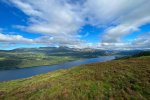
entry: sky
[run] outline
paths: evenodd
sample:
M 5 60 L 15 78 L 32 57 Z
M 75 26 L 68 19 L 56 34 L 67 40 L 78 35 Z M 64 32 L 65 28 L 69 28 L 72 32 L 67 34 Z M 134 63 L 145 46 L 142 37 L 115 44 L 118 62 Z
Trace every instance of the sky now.
M 48 46 L 52 47 L 55 46 L 66 46 L 76 48 L 86 48 L 105 49 L 109 50 L 116 49 L 122 50 L 141 49 L 150 49 L 150 0 L 0 0 L 0 50 L 9 50 L 17 48 L 47 47 Z

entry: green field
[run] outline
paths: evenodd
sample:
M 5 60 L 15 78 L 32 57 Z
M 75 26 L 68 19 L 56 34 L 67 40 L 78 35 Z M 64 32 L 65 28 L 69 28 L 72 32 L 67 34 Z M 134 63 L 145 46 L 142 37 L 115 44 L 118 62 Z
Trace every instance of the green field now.
M 20 68 L 31 67 L 36 66 L 47 65 L 51 65 L 65 62 L 70 61 L 81 59 L 82 58 L 78 58 L 78 59 L 74 57 L 70 56 L 58 56 L 52 55 L 54 56 L 43 54 L 45 53 L 35 53 L 30 52 L 26 53 L 2 53 L 6 55 L 0 57 L 0 70 L 16 69 Z
M 119 55 L 129 56 L 141 52 L 141 51 L 132 50 L 130 51 L 109 51 L 105 50 L 89 49 L 88 48 L 84 49 L 79 49 L 64 47 L 58 47 L 60 48 L 52 47 L 43 47 L 39 48 L 20 48 L 12 50 L 7 50 L 9 51 L 4 50 L 0 50 L 0 70 L 18 69 L 23 68 L 30 67 L 41 66 L 57 64 L 66 62 L 71 61 L 83 59 L 94 58 L 101 56 Z
M 3 82 L 0 83 L 0 99 L 5 100 L 149 100 L 150 94 L 150 56 L 145 56 L 141 57 L 138 57 L 126 59 L 110 61 L 109 62 L 97 63 L 90 64 L 86 65 L 84 65 L 67 70 L 61 70 L 40 75 L 25 79 Z
M 6 51 L 0 51 L 0 70 L 4 70 L 15 69 L 24 68 L 28 67 L 50 65 L 66 62 L 70 61 L 83 59 L 92 58 L 105 55 L 103 51 L 76 51 L 73 49 L 72 49 L 65 47 L 56 48 L 50 47 L 46 47 L 48 48 L 23 48 L 14 50 Z

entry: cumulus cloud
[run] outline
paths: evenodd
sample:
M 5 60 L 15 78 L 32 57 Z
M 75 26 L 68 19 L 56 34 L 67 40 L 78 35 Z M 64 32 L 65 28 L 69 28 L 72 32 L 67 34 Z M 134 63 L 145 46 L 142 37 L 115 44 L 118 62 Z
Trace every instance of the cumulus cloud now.
M 77 39 L 73 39 L 75 38 L 70 36 L 70 38 L 66 40 L 66 38 L 64 37 L 59 37 L 43 36 L 38 38 L 32 39 L 26 38 L 20 35 L 12 35 L 4 34 L 0 33 L 0 43 L 4 42 L 2 43 L 13 44 L 17 44 L 17 43 L 21 44 L 19 43 L 24 44 L 40 44 L 53 45 L 66 46 L 71 45 L 69 46 L 75 45 L 79 45 L 83 43 L 84 43 L 84 41 Z
M 148 0 L 113 0 L 75 0 L 77 1 L 71 0 L 6 0 L 14 6 L 18 8 L 27 15 L 29 16 L 28 22 L 29 21 L 27 26 L 23 26 L 17 25 L 15 27 L 31 32 L 39 33 L 45 35 L 36 39 L 27 39 L 21 36 L 15 36 L 18 37 L 21 41 L 21 39 L 26 42 L 39 43 L 43 43 L 63 45 L 74 45 L 76 48 L 78 44 L 79 45 L 83 47 L 92 47 L 93 49 L 93 46 L 100 48 L 106 48 L 108 49 L 113 47 L 120 48 L 132 48 L 132 45 L 139 45 L 136 47 L 142 46 L 140 43 L 140 45 L 136 42 L 141 41 L 142 43 L 144 37 L 141 36 L 141 40 L 139 37 L 132 42 L 128 43 L 125 43 L 125 42 L 121 40 L 126 36 L 136 31 L 139 31 L 141 26 L 150 23 L 150 12 L 149 14 L 150 8 L 150 1 Z M 83 26 L 87 24 L 92 25 L 100 28 L 104 26 L 105 30 L 101 37 L 101 42 L 96 44 L 86 43 L 85 41 L 81 40 L 78 33 L 82 27 Z M 12 39 L 14 37 L 12 36 L 7 35 L 9 41 L 11 36 Z M 149 40 L 145 40 L 145 42 L 143 45 L 147 45 L 149 44 L 145 44 Z M 92 33 L 88 33 L 87 35 L 91 34 Z
M 146 0 L 139 0 L 135 2 L 134 0 L 112 0 L 114 1 L 108 0 L 87 0 L 87 1 L 84 6 L 85 6 L 85 10 L 87 13 L 89 20 L 90 18 L 91 23 L 95 23 L 100 25 L 104 24 L 105 25 L 113 23 L 113 22 L 123 16 L 128 14 L 128 13 L 132 12 L 136 9 L 142 5 L 146 2 L 148 1 Z
M 0 42 L 14 43 L 31 43 L 34 41 L 32 39 L 24 38 L 23 36 L 19 35 L 7 35 L 9 34 L 5 35 L 1 33 L 0 34 Z
M 150 32 L 146 33 L 145 33 L 139 36 L 135 39 L 132 41 L 132 46 L 134 46 L 138 48 L 150 48 Z
M 55 44 L 56 45 L 62 46 L 75 45 L 79 45 L 84 43 L 85 42 L 79 39 L 74 38 L 76 37 L 70 36 L 71 37 L 67 36 L 70 38 L 66 39 L 66 37 L 61 37 L 63 36 L 58 37 L 57 35 L 57 37 L 43 36 L 42 37 L 34 39 L 35 42 L 38 43 L 42 43 L 51 45 Z
M 77 34 L 80 28 L 83 24 L 83 16 L 81 11 L 80 10 L 80 5 L 71 3 L 67 0 L 59 0 L 61 1 L 53 0 L 37 0 L 39 1 L 31 0 L 25 0 L 27 1 L 21 0 L 9 0 L 13 5 L 21 10 L 27 15 L 29 16 L 29 25 L 27 26 L 23 26 L 17 25 L 14 27 L 18 28 L 31 32 L 33 32 L 45 35 L 47 36 L 39 38 L 41 39 L 45 39 L 45 37 L 50 41 L 48 43 L 54 42 L 55 43 L 63 45 L 68 43 L 69 44 L 73 43 L 74 45 L 78 40 L 79 42 L 79 38 Z M 53 40 L 55 41 L 53 41 L 48 37 L 52 37 L 54 38 Z
M 82 25 L 83 21 L 83 18 L 81 12 L 80 14 L 80 9 L 79 5 L 76 5 L 68 3 L 67 0 L 59 0 L 61 1 L 53 0 L 37 0 L 39 1 L 31 0 L 25 0 L 27 1 L 19 0 L 11 0 L 11 1 L 14 5 L 20 9 L 26 14 L 30 16 L 30 17 L 29 21 L 31 22 L 30 24 L 26 29 L 33 32 L 37 32 L 43 34 L 48 34 L 54 36 L 56 36 L 58 33 L 59 37 L 60 35 L 69 34 L 75 34 Z
M 95 48 L 111 50 L 126 50 L 139 49 L 137 50 L 142 49 L 150 49 L 150 32 L 146 33 L 144 33 L 140 35 L 139 35 L 134 39 L 129 42 L 119 42 L 115 43 L 111 42 L 113 43 L 108 42 L 110 43 L 104 42 L 106 43 L 100 42 L 102 43 L 92 44 L 88 46 L 91 48 Z
M 106 29 L 102 35 L 101 38 L 101 43 L 97 43 L 99 44 L 97 46 L 101 48 L 115 48 L 113 47 L 120 48 L 131 48 L 134 46 L 130 45 L 133 43 L 126 43 L 123 41 L 122 41 L 124 37 L 136 31 L 139 31 L 141 26 L 146 24 L 150 23 L 150 12 L 149 14 L 150 6 L 150 1 L 144 0 L 139 0 L 135 2 L 134 0 L 129 0 L 131 1 L 125 0 L 112 0 L 114 1 L 106 0 L 97 0 L 95 1 L 91 0 L 87 0 L 87 1 L 85 4 L 85 11 L 87 12 L 87 16 L 90 24 L 95 25 L 99 27 L 106 27 Z M 145 37 L 141 37 L 141 39 L 143 38 Z M 150 37 L 149 35 L 148 37 Z
M 132 32 L 140 30 L 139 27 L 146 24 L 150 23 L 150 14 L 149 12 L 150 8 L 149 4 L 150 6 L 150 1 L 144 2 L 144 0 L 138 0 L 141 1 L 140 4 L 136 3 L 135 2 L 133 6 L 132 4 L 132 9 L 129 9 L 127 14 L 125 11 L 123 15 L 118 18 L 117 19 L 115 23 L 116 23 L 116 26 L 111 27 L 107 28 L 103 36 L 101 37 L 103 38 L 102 42 L 112 42 L 116 43 L 121 41 L 121 39 L 129 34 L 133 33 Z M 122 6 L 124 5 L 123 3 Z M 137 6 L 138 4 L 138 7 L 135 6 Z M 145 3 L 142 3 L 143 2 Z

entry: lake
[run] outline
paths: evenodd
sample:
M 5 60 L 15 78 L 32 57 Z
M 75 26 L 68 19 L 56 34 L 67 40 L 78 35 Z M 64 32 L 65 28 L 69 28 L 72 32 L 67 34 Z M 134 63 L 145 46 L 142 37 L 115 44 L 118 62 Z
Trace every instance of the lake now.
M 115 59 L 115 56 L 101 56 L 97 58 L 92 58 L 88 59 L 80 60 L 68 62 L 55 65 L 45 66 L 34 67 L 28 68 L 18 69 L 8 70 L 0 71 L 0 82 L 4 81 L 13 80 L 17 79 L 26 78 L 36 75 L 46 73 L 53 71 L 55 71 L 61 69 L 66 69 L 70 68 L 84 64 L 88 64 L 98 62 L 102 62 L 109 61 Z

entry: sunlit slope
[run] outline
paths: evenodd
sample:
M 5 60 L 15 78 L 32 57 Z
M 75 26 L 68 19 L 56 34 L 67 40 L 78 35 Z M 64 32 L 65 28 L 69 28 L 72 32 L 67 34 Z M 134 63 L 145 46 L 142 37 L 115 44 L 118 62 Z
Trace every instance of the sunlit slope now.
M 108 55 L 108 54 L 109 53 L 105 54 L 105 51 L 97 50 L 77 50 L 73 48 L 61 47 L 57 48 L 51 47 L 47 47 L 43 48 L 22 48 L 13 50 L 5 51 L 0 51 L 0 70 L 18 69 L 23 68 L 37 66 L 51 65 L 56 64 L 63 63 L 65 62 L 77 60 L 90 58 L 94 58 L 99 56 Z
M 150 56 L 144 56 L 142 57 L 132 58 L 128 59 L 111 61 L 110 62 L 96 63 L 85 65 L 81 65 L 83 66 L 73 68 L 69 70 L 60 70 L 55 72 L 51 72 L 46 74 L 39 75 L 34 77 L 21 80 L 11 81 L 0 83 L 0 99 L 6 99 L 11 100 L 15 99 L 20 100 L 58 100 L 88 100 L 86 99 L 93 100 L 103 100 L 107 99 L 114 100 L 129 99 L 144 100 L 149 99 L 150 93 Z

